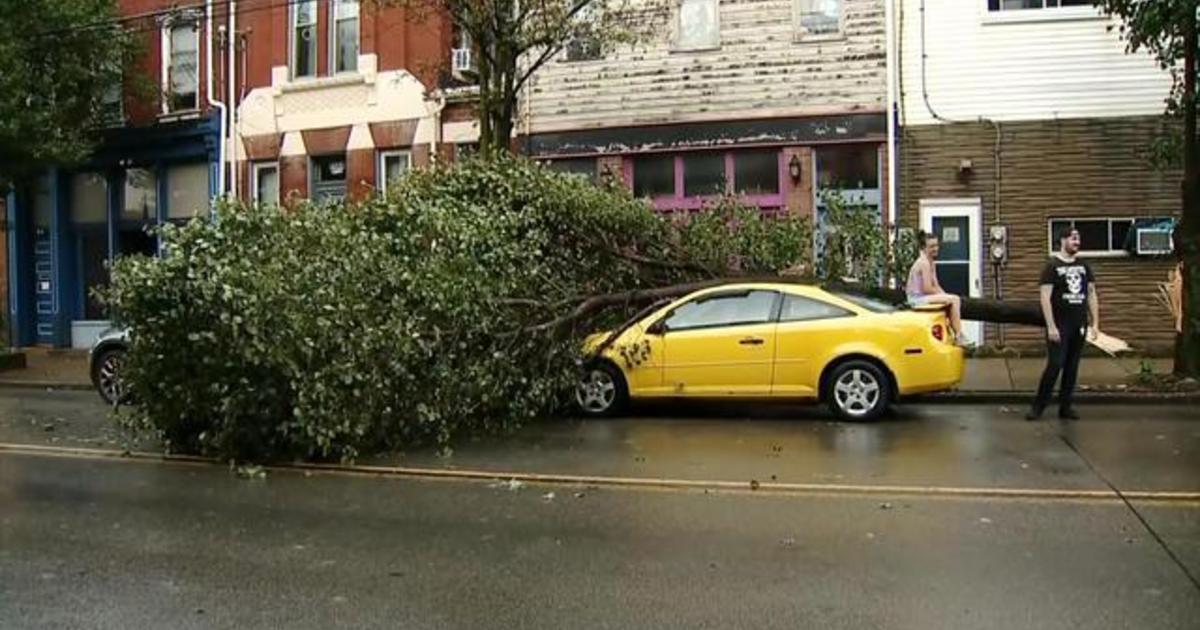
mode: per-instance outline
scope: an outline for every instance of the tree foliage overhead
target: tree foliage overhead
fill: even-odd
[[[0,190],[31,171],[49,164],[74,162],[84,158],[92,148],[96,131],[104,121],[106,114],[103,101],[105,93],[121,83],[122,71],[134,53],[133,37],[116,26],[117,8],[115,0],[0,0],[0,182]]]
[[[1120,32],[1128,44],[1129,52],[1147,51],[1153,55],[1161,67],[1170,72],[1174,80],[1171,94],[1167,100],[1166,115],[1181,122],[1182,141],[1166,145],[1179,151],[1178,162],[1183,165],[1182,198],[1182,219],[1175,229],[1174,239],[1176,252],[1180,260],[1183,280],[1183,315],[1176,345],[1175,372],[1182,375],[1200,376],[1200,140],[1197,136],[1197,81],[1200,40],[1197,36],[1198,0],[1096,0],[1095,4],[1107,13],[1120,19]]]

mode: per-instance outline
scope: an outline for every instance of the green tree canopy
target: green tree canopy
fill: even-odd
[[[75,162],[85,157],[94,145],[95,133],[112,110],[105,107],[105,98],[121,85],[124,68],[134,53],[133,37],[119,26],[116,0],[0,0],[0,183],[0,192],[31,171],[49,164]]]

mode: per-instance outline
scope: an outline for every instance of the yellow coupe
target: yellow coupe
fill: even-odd
[[[954,388],[960,381],[964,370],[963,350],[955,344],[944,312],[938,309],[904,310],[861,296],[831,292],[812,286],[778,283],[746,283],[703,289],[655,309],[615,331],[590,335],[584,345],[586,360],[575,398],[587,415],[612,415],[622,410],[631,399],[675,398],[817,399],[825,402],[842,419],[864,421],[876,418],[899,396]]]

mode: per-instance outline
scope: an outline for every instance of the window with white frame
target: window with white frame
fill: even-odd
[[[841,32],[841,23],[843,7],[843,0],[794,0],[794,26],[798,37],[825,36],[836,35]]]
[[[359,0],[333,0],[333,27],[331,31],[333,39],[331,48],[333,57],[332,67],[335,73],[348,72],[353,72],[357,70],[357,59],[359,51]]]
[[[1136,245],[1132,239],[1136,237],[1135,228],[1150,224],[1171,222],[1170,217],[1139,218],[1131,217],[1106,217],[1066,218],[1049,218],[1047,225],[1048,252],[1060,251],[1058,236],[1061,230],[1070,227],[1078,231],[1080,236],[1080,255],[1118,256],[1127,254]]]
[[[597,32],[592,29],[601,25],[596,3],[590,3],[580,11],[577,18],[579,24],[588,25],[594,25],[593,28],[582,29],[571,37],[565,47],[565,58],[568,62],[598,60],[602,57],[602,47]]]
[[[1035,9],[1050,9],[1079,6],[1093,6],[1093,0],[988,0],[988,11],[994,12],[1017,11]]]
[[[294,3],[292,10],[292,25],[291,34],[292,44],[291,69],[293,78],[312,77],[316,75],[317,43],[317,0],[299,0]]]
[[[199,34],[196,22],[176,22],[167,26],[163,32],[163,48],[165,63],[163,63],[163,113],[169,113],[197,109],[199,105],[198,100],[198,64]]]
[[[279,168],[277,162],[263,162],[253,164],[253,201],[261,204],[274,205],[279,204]]]
[[[345,198],[347,189],[347,163],[345,154],[314,156],[310,158],[310,198],[315,202],[337,202]]]
[[[685,50],[716,48],[720,46],[719,7],[719,0],[680,0],[678,14],[677,35],[675,45],[676,49]]]
[[[407,151],[387,151],[380,154],[379,174],[379,187],[381,191],[385,191],[405,174],[411,167],[411,154]]]

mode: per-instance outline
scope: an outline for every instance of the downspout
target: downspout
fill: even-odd
[[[442,113],[446,105],[446,98],[441,89],[435,91],[433,117],[433,137],[431,141],[430,154],[430,165],[435,165],[438,161],[438,149],[442,136]]]
[[[228,36],[227,40],[228,56],[228,72],[227,81],[229,122],[228,151],[230,165],[229,186],[231,199],[236,201],[238,197],[238,188],[239,176],[237,164],[237,119],[236,108],[238,103],[237,94],[236,65],[237,61],[236,46],[237,39],[236,32],[236,0],[228,0]]]
[[[920,4],[921,58],[921,73],[922,95],[925,106],[930,115],[937,121],[946,123],[967,122],[977,122],[989,124],[994,128],[996,134],[993,149],[994,166],[995,170],[994,185],[995,223],[1000,223],[1002,219],[1002,203],[1001,199],[1002,165],[1001,161],[1002,145],[1002,131],[1000,123],[982,116],[978,117],[976,121],[970,121],[966,120],[958,121],[946,118],[937,113],[931,105],[927,83],[926,20],[926,0],[921,0]],[[994,264],[994,282],[993,291],[996,299],[1003,299],[1001,268]],[[1004,341],[1004,324],[998,324],[998,331],[1001,345]],[[985,253],[985,257],[991,257]]]
[[[886,99],[887,133],[887,171],[886,182],[888,194],[887,221],[889,228],[890,239],[894,241],[897,217],[896,184],[896,122],[895,117],[896,87],[895,78],[896,70],[894,9],[892,0],[885,0],[885,15],[886,25],[885,34],[886,56]]]
[[[209,106],[220,112],[219,134],[220,140],[218,147],[217,196],[223,196],[225,192],[225,140],[227,133],[227,109],[225,104],[213,98],[214,90],[214,76],[213,53],[214,41],[212,23],[213,0],[206,0],[205,6],[206,16],[206,32],[207,42],[205,54],[206,76],[206,98]]]

